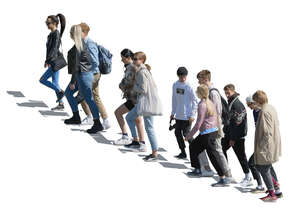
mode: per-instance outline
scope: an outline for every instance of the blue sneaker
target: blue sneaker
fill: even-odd
[[[229,187],[229,182],[225,179],[221,179],[216,183],[212,184],[212,187]]]

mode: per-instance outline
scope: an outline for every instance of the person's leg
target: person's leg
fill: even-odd
[[[53,71],[52,78],[52,82],[54,86],[56,86],[59,91],[59,92],[55,91],[58,99],[59,98],[60,98],[59,93],[60,91],[61,93],[61,89],[59,85],[59,75],[60,71],[58,70],[54,72]],[[58,101],[61,105],[63,103],[62,99],[60,99]]]
[[[103,120],[107,119],[108,117],[108,115],[99,95],[99,83],[101,75],[100,73],[96,74],[95,73],[93,80],[92,86],[92,90],[95,102],[97,106]]]
[[[198,135],[190,144],[189,146],[190,158],[191,165],[193,168],[201,170],[201,166],[199,162],[198,156],[200,152],[200,147],[202,144],[203,138],[202,140],[201,135]]]
[[[239,161],[244,173],[245,173],[246,177],[248,176],[246,175],[250,176],[249,173],[249,169],[248,162],[245,151],[245,139],[241,139],[236,141],[233,147],[233,149]]]
[[[225,134],[225,137],[221,139],[221,142],[223,153],[227,161],[228,164],[227,150],[230,148],[229,144],[229,140],[227,136]]]
[[[87,116],[91,116],[92,114],[88,105],[85,100],[81,102],[80,103],[84,112]]]
[[[143,121],[141,116],[138,116],[135,120],[135,125],[137,129],[139,140],[141,143],[145,144],[144,132]]]
[[[66,97],[69,104],[72,110],[72,112],[78,112],[78,105],[76,100],[74,96],[73,96],[78,90],[78,86],[76,82],[75,87],[75,89],[73,90],[70,89],[69,84],[67,87],[65,91],[65,97]]]
[[[152,154],[155,156],[157,156],[158,155],[157,150],[158,152],[158,147],[157,138],[155,133],[154,124],[153,116],[144,116],[143,119],[144,119],[145,129],[149,140],[151,145],[152,150]]]
[[[203,150],[199,155],[198,157],[199,161],[203,167],[206,171],[211,171],[211,170],[207,156],[206,150]]]
[[[117,108],[114,113],[115,113],[115,115],[121,130],[123,135],[126,134],[127,134],[126,126],[125,121],[123,117],[123,115],[129,112],[128,108],[123,104]]]
[[[60,91],[60,88],[56,86],[57,85],[53,83],[48,80],[51,76],[52,77],[55,72],[53,70],[51,66],[46,70],[46,72],[41,76],[40,80],[40,84],[41,83],[46,86],[52,89],[57,93]]]
[[[134,141],[138,141],[138,137],[136,129],[135,120],[139,117],[136,110],[137,109],[136,106],[129,112],[128,113],[125,118],[126,118],[127,123],[131,132],[132,138],[133,136]]]
[[[186,156],[185,148],[186,146],[184,142],[185,142],[183,136],[184,131],[188,130],[186,129],[187,127],[184,120],[176,120],[175,130],[175,134],[180,151],[181,149],[181,154],[185,155]]]
[[[267,197],[260,198],[263,200],[267,199],[268,197],[269,196],[276,197],[275,194],[274,187],[272,179],[272,176],[270,171],[271,165],[258,165],[256,166],[259,172],[260,172],[266,186],[268,190],[269,194]]]
[[[253,176],[253,177],[257,182],[258,187],[262,187],[262,182],[261,177],[259,172],[256,168],[256,166],[254,162],[254,155],[253,153],[249,160],[248,164]]]

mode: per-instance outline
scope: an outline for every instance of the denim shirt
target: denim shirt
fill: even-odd
[[[91,71],[94,73],[92,74],[96,74],[100,72],[99,69],[99,58],[98,54],[99,54],[98,48],[96,43],[88,37],[85,40],[85,41],[87,45],[88,51],[90,52],[91,58],[91,65],[92,63]]]

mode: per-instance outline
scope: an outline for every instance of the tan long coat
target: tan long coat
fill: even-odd
[[[255,164],[260,165],[268,165],[274,163],[278,161],[281,154],[281,138],[279,128],[279,123],[277,113],[274,107],[266,103],[262,108],[257,121],[256,129],[255,133],[254,156]]]

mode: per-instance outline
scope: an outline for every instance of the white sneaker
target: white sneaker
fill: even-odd
[[[140,143],[140,146],[137,150],[140,152],[146,152],[147,150],[146,149],[146,145],[142,143]]]
[[[111,126],[108,120],[109,119],[104,119],[103,121],[103,125],[102,123],[104,129],[106,130],[110,128]]]
[[[93,123],[93,117],[87,117],[83,120],[82,120],[81,124],[84,125],[93,125],[94,121]]]
[[[252,179],[250,178],[246,179],[248,178],[244,178],[241,182],[240,184],[242,187],[246,187],[254,185],[252,183]]]
[[[201,171],[201,176],[204,177],[213,177],[215,173],[211,170],[209,171],[208,171],[204,169]]]
[[[122,135],[122,138],[119,139],[114,142],[115,145],[127,145],[131,143],[133,141],[126,135]]]

